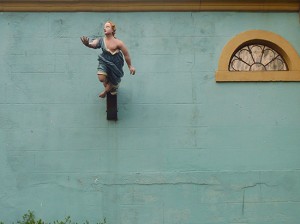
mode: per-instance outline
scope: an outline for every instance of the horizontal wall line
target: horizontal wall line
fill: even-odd
[[[159,11],[254,11],[267,11],[290,12],[298,12],[300,8],[300,2],[293,0],[288,1],[278,0],[267,0],[262,2],[256,1],[232,1],[208,0],[204,1],[194,0],[187,1],[181,0],[175,0],[163,1],[153,0],[145,1],[137,0],[121,1],[123,0],[115,1],[99,1],[91,0],[87,1],[81,0],[66,0],[62,1],[52,0],[43,1],[43,0],[38,1],[26,0],[22,1],[18,0],[11,0],[9,1],[5,0],[0,2],[0,11],[3,12],[77,12],[132,12]]]

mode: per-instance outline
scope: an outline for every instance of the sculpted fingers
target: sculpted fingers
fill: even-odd
[[[130,69],[130,73],[133,75],[135,75],[136,70],[134,69],[136,68],[132,67]]]
[[[89,39],[85,36],[79,38],[81,39],[81,40],[84,45],[88,46],[89,42]]]

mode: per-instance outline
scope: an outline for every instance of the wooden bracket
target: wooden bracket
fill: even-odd
[[[118,118],[117,115],[118,110],[117,105],[117,95],[113,95],[109,92],[108,94],[107,92],[107,96],[106,99],[107,97],[106,103],[107,101],[107,120],[115,120],[115,122]]]

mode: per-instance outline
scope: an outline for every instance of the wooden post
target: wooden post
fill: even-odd
[[[117,117],[118,108],[117,107],[117,95],[113,95],[109,92],[108,94],[107,92],[107,120],[115,120],[115,122],[118,118]]]

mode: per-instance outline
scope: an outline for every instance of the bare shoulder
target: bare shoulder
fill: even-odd
[[[123,47],[124,45],[123,41],[119,39],[115,39],[118,46],[119,47]]]

